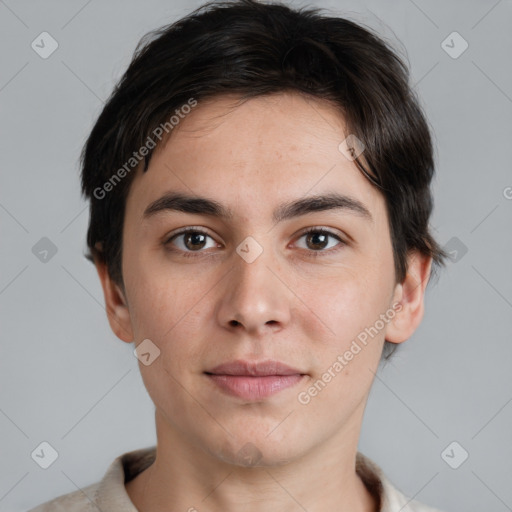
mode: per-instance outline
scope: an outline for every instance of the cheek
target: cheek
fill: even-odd
[[[375,261],[363,263],[362,259],[359,263],[339,269],[336,273],[321,279],[309,280],[297,285],[300,289],[299,295],[307,307],[303,309],[307,314],[303,321],[303,328],[314,325],[317,329],[322,324],[327,339],[335,347],[341,347],[348,343],[360,332],[374,323],[378,319],[380,314],[385,312],[392,289],[390,270],[384,262]]]
[[[182,310],[186,307],[191,290],[191,286],[186,286],[182,277],[172,275],[167,268],[161,266],[158,258],[144,258],[141,256],[125,261],[125,279],[126,287],[130,292],[128,299],[130,306],[130,315],[135,333],[138,338],[143,337],[158,340],[177,323],[184,314]]]
[[[381,328],[381,314],[385,313],[389,296],[388,288],[379,279],[378,266],[364,274],[360,272],[346,272],[339,278],[339,282],[326,282],[320,296],[313,286],[308,291],[309,300],[314,306],[302,325],[304,329],[314,324],[315,328],[310,328],[309,339],[314,341],[311,347],[315,362],[311,377],[297,398],[299,406],[304,409],[308,418],[329,414],[335,425],[347,421],[348,416],[365,398],[370,388],[378,366],[383,346],[385,329]],[[328,327],[322,327],[323,336],[319,336],[319,329],[324,322]],[[324,321],[319,323],[317,317]]]
[[[205,331],[204,319],[208,314],[210,304],[205,298],[205,294],[212,286],[209,280],[196,279],[192,287],[191,278],[183,273],[171,273],[168,269],[159,269],[152,265],[142,265],[132,269],[131,276],[137,276],[130,281],[130,312],[134,333],[138,342],[149,338],[161,352],[153,371],[142,365],[141,370],[144,379],[157,393],[156,383],[160,382],[164,389],[169,389],[169,384],[172,384],[172,376],[178,377],[191,362],[201,361],[204,348],[201,343]],[[168,382],[161,382],[162,378]]]

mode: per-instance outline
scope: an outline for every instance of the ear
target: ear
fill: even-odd
[[[419,325],[423,317],[424,311],[424,295],[430,276],[432,261],[432,257],[424,255],[417,250],[409,252],[407,260],[408,262],[408,268],[406,276],[403,282],[396,285],[392,304],[401,303],[395,309],[396,313],[392,320],[387,324],[385,340],[394,343],[401,343],[409,339]]]
[[[112,281],[108,273],[107,267],[105,263],[99,261],[95,261],[95,265],[100,279],[104,294],[106,310],[109,323],[114,334],[123,341],[130,343],[134,341],[133,333],[131,325],[130,315],[126,299],[123,292],[117,284]]]

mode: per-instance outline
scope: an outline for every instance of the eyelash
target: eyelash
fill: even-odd
[[[336,239],[341,243],[335,248],[324,250],[308,250],[309,256],[314,258],[325,255],[330,255],[339,251],[348,244],[334,232],[321,228],[312,227],[303,232],[299,235],[299,239],[311,233],[323,234]],[[167,247],[173,240],[179,236],[191,233],[200,233],[211,238],[213,238],[207,232],[199,228],[188,227],[174,234],[163,242],[163,245]],[[203,257],[207,254],[201,254],[203,251],[183,251],[179,249],[168,249],[173,252],[181,252],[183,257],[189,258],[190,257]]]

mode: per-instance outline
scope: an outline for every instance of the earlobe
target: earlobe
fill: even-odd
[[[385,339],[390,342],[395,343],[401,343],[410,338],[421,322],[424,312],[424,298],[426,287],[429,281],[432,262],[432,257],[427,256],[422,254],[417,251],[412,251],[408,257],[408,268],[406,276],[403,282],[396,285],[395,292],[392,304],[401,303],[398,307],[394,308],[397,312],[387,326]]]
[[[106,264],[102,262],[96,261],[95,264],[101,283],[103,290],[107,315],[110,326],[115,335],[123,341],[129,343],[133,342],[133,333],[131,323],[130,314],[126,299],[120,287],[110,278]]]

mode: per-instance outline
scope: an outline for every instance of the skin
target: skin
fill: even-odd
[[[411,336],[423,318],[425,289],[430,273],[432,259],[411,251],[407,276],[402,283],[395,283],[392,247],[384,198],[337,148],[347,135],[341,115],[329,104],[290,92],[235,103],[235,97],[226,96],[200,103],[173,132],[167,144],[158,147],[145,174],[138,172],[131,186],[125,212],[122,267],[125,291],[110,280],[105,266],[96,262],[104,293],[109,321],[116,336],[128,343],[151,339],[161,353],[148,367],[139,362],[142,378],[155,407],[157,454],[155,463],[125,486],[138,511],[174,510],[221,511],[301,510],[377,511],[376,502],[355,471],[355,460],[364,410],[385,340],[400,344]],[[306,374],[299,384],[257,402],[229,396],[218,389],[203,372],[233,359],[282,361]],[[335,191],[356,198],[370,210],[372,222],[348,210],[321,211],[274,223],[271,212],[283,202]],[[143,220],[144,209],[167,191],[210,197],[234,212],[229,220],[169,210]],[[296,399],[326,372],[365,327],[371,326],[397,302],[402,308],[306,406]],[[264,250],[252,263],[247,263],[235,250],[248,235],[254,238]],[[183,235],[164,245],[173,233],[186,226],[201,227],[209,236],[199,241]],[[310,227],[323,227],[335,234],[322,244],[301,232]],[[239,450],[249,442],[260,458],[256,466],[243,462]]]

